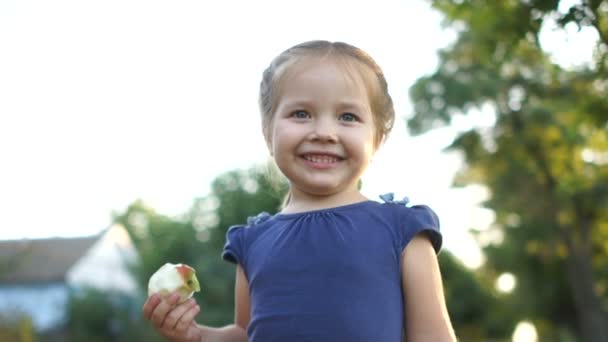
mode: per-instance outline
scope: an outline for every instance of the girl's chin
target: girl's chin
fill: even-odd
[[[303,186],[297,186],[301,190],[297,191],[311,196],[323,197],[338,196],[342,195],[358,193],[358,190],[356,184],[349,186],[336,185],[335,183],[324,183],[318,182],[314,184],[307,184]]]

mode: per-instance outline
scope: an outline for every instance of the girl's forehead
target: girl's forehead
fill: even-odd
[[[287,64],[283,76],[288,77],[292,75],[306,72],[311,70],[322,69],[335,70],[347,77],[356,77],[361,78],[361,75],[365,66],[357,62],[350,57],[328,56],[303,56],[298,58],[291,63]],[[357,81],[362,82],[362,79],[357,79]]]
[[[334,57],[318,57],[316,56],[303,58],[287,66],[282,72],[279,80],[277,80],[277,87],[280,94],[287,88],[297,83],[317,81],[328,81],[342,84],[344,86],[362,92],[362,95],[369,96],[370,85],[367,83],[368,79],[365,74],[365,66],[353,61],[345,61],[344,58],[339,59]]]

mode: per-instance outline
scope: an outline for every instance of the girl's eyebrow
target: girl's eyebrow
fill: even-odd
[[[348,99],[337,102],[337,108],[348,108],[365,109],[369,108],[369,104],[367,104],[363,101],[355,99]],[[285,106],[290,108],[295,107],[307,107],[314,106],[314,100],[304,99],[287,99],[284,104]]]
[[[315,101],[309,100],[298,99],[290,100],[292,99],[287,99],[284,104],[288,107],[308,107]]]
[[[344,107],[353,108],[364,109],[369,107],[369,104],[365,103],[364,101],[356,100],[347,100],[339,102],[339,107]]]

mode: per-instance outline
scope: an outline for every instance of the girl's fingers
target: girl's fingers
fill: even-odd
[[[192,307],[196,305],[195,299],[190,299],[182,304],[177,305],[174,309],[169,312],[164,321],[162,328],[166,330],[166,329],[173,330],[184,314]]]
[[[148,320],[152,319],[151,318],[152,313],[156,307],[161,301],[161,297],[157,294],[153,295],[147,299],[143,306],[143,316]]]
[[[176,332],[179,334],[185,334],[190,326],[194,320],[195,316],[200,312],[200,307],[194,303],[194,305],[190,307],[189,308],[183,315],[175,327]]]
[[[151,319],[154,324],[158,329],[162,328],[163,324],[168,312],[175,306],[179,298],[179,295],[172,294],[172,295],[160,301],[160,302],[153,311],[151,315]]]

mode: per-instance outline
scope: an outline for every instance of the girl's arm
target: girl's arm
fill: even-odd
[[[248,281],[241,266],[237,265],[236,275],[235,292],[235,319],[236,325],[245,330],[247,329],[250,319],[250,305],[249,286]]]
[[[440,272],[436,254],[429,240],[422,234],[417,234],[408,244],[402,254],[402,283],[404,294],[406,336],[408,342],[427,341],[457,341],[449,318],[445,301]]]
[[[248,281],[241,266],[237,265],[236,273],[235,292],[235,324],[220,328],[212,328],[198,325],[202,331],[202,335],[201,342],[247,342],[248,338],[246,334],[246,330],[250,320],[250,302]]]
[[[177,301],[179,296],[175,293],[166,299],[162,299],[157,295],[151,296],[144,305],[143,312],[145,318],[150,320],[156,330],[171,341],[182,342],[247,342],[246,329],[249,323],[250,315],[250,304],[248,282],[241,267],[239,265],[236,272],[235,299],[236,304],[235,311],[235,324],[219,328],[214,328],[196,324],[194,317],[200,311],[193,298],[178,306]]]

